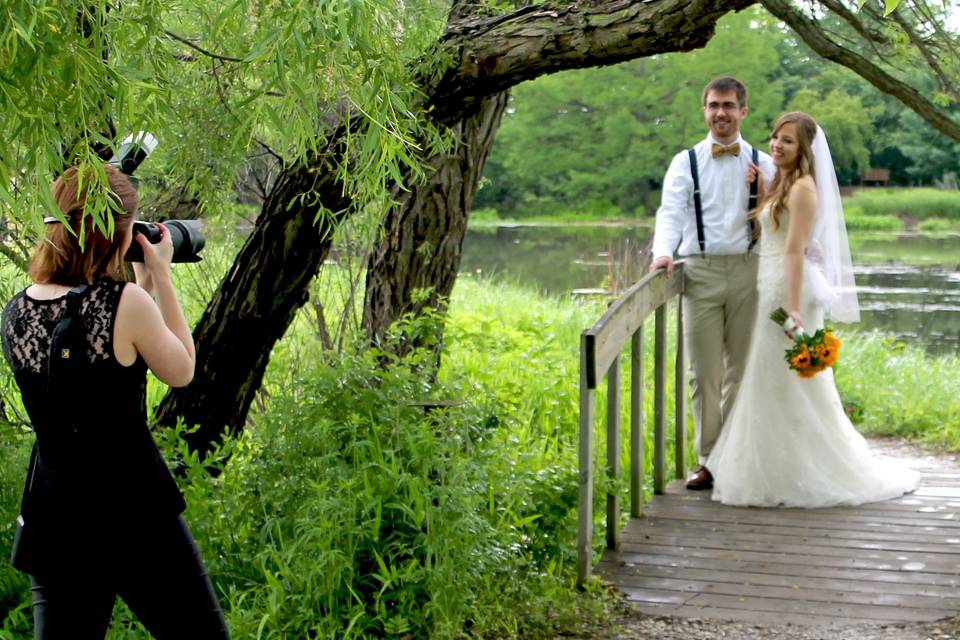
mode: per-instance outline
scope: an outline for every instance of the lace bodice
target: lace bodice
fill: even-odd
[[[789,211],[782,207],[779,216],[779,224],[775,225],[768,206],[765,206],[758,215],[761,231],[759,246],[760,255],[783,256],[785,249],[788,223],[789,219]]]
[[[33,299],[23,290],[9,302],[3,314],[2,340],[5,357],[14,371],[24,370],[34,373],[46,373],[52,331],[64,312],[66,305],[66,296],[47,300]],[[93,363],[113,358],[113,328],[116,309],[125,283],[111,280],[101,280],[91,286],[83,296],[80,309],[82,321],[87,337],[87,355],[89,362]]]
[[[0,333],[5,357],[11,368],[36,437],[21,507],[21,529],[13,550],[14,566],[28,572],[51,569],[65,553],[72,558],[87,556],[94,558],[113,542],[108,538],[91,542],[61,533],[94,523],[103,527],[178,514],[186,505],[152,437],[146,417],[146,364],[140,356],[130,367],[117,362],[113,350],[113,332],[121,294],[127,283],[104,279],[89,286],[79,301],[80,324],[85,336],[85,354],[88,364],[51,389],[48,363],[52,334],[67,308],[67,297],[39,301],[20,291],[4,308]]]

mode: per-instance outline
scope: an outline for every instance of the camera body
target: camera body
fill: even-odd
[[[205,239],[201,232],[202,224],[195,220],[170,220],[157,223],[139,221],[133,222],[133,235],[142,234],[153,244],[159,243],[161,236],[161,231],[157,225],[162,224],[169,230],[174,249],[172,262],[186,263],[201,261],[199,253],[205,245]],[[123,173],[131,177],[138,166],[151,154],[158,144],[157,139],[150,133],[142,131],[124,138],[115,154],[109,161]],[[125,261],[143,262],[143,250],[135,240],[125,255]]]

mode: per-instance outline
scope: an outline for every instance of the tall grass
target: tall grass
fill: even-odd
[[[868,434],[901,437],[921,442],[937,450],[957,452],[960,448],[960,359],[955,355],[931,356],[918,347],[908,345],[881,334],[851,333],[843,344],[836,376],[842,398],[858,419],[860,429]]]
[[[858,191],[844,199],[844,207],[857,207],[867,216],[889,215],[894,216],[906,216],[925,219],[935,217],[951,219],[960,219],[960,191],[952,191],[929,188],[910,188],[908,189],[866,189]]]

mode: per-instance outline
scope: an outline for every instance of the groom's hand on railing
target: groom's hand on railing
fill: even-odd
[[[674,261],[668,256],[661,256],[651,261],[650,270],[652,272],[662,268],[666,268],[666,273],[668,277],[672,276],[674,267]]]

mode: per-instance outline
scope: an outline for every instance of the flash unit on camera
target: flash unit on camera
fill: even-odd
[[[126,175],[131,175],[147,156],[153,152],[158,144],[157,138],[147,131],[140,131],[125,138],[121,143],[116,154],[108,161]]]

